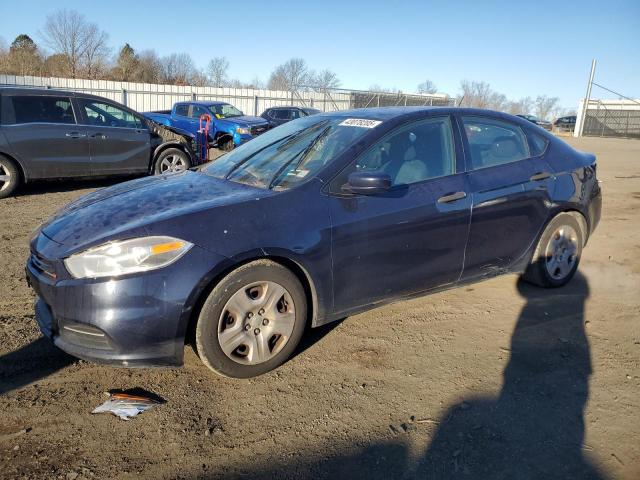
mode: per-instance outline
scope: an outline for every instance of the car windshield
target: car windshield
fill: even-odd
[[[209,110],[213,113],[215,117],[219,119],[224,118],[229,118],[234,117],[243,116],[243,112],[238,109],[232,105],[228,104],[215,104],[208,106]]]
[[[222,179],[266,189],[285,190],[304,180],[311,177],[340,154],[357,139],[370,129],[346,124],[343,117],[334,118],[323,116],[305,117],[289,122],[258,137],[219,158],[201,171],[207,174]]]

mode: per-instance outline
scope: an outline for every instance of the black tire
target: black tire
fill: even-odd
[[[154,170],[156,174],[184,171],[192,167],[192,164],[189,155],[184,151],[177,148],[168,148],[160,153],[156,160]]]
[[[576,213],[564,213],[559,214],[550,221],[540,237],[531,261],[522,277],[527,282],[546,288],[555,288],[563,286],[571,280],[577,270],[585,240],[585,230],[582,218]],[[554,245],[563,243],[564,236],[573,237],[565,243],[572,245],[563,253],[557,251],[563,248],[555,249]],[[557,257],[553,252],[557,253],[563,260],[559,261]],[[565,232],[561,237],[560,233],[561,229]]]
[[[232,138],[229,139],[226,139],[219,143],[219,148],[224,151],[227,152],[231,151],[236,147]]]
[[[5,198],[11,196],[17,189],[21,182],[21,176],[18,168],[12,160],[0,154],[0,198]]]
[[[243,265],[230,273],[215,286],[204,303],[199,315],[195,332],[195,343],[196,351],[203,363],[215,372],[223,376],[237,378],[246,378],[258,376],[274,369],[286,361],[295,350],[304,332],[307,321],[307,303],[304,289],[297,277],[286,267],[269,260],[258,260]],[[285,289],[293,303],[294,326],[285,344],[278,349],[268,353],[271,357],[262,363],[252,364],[241,363],[241,357],[230,356],[224,352],[219,339],[220,332],[226,325],[224,315],[228,315],[227,303],[234,295],[242,292],[244,288],[260,282],[274,282]],[[245,330],[251,334],[256,325],[248,325],[258,319],[258,325],[261,321],[256,311],[252,318],[245,316],[239,319],[238,331]],[[242,344],[237,349],[246,349],[246,345]],[[274,339],[266,337],[268,343]]]

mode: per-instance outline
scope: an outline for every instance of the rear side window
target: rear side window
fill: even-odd
[[[510,163],[530,157],[526,136],[520,127],[511,123],[489,118],[467,116],[462,119],[470,150],[471,166],[473,170]]]
[[[10,96],[12,107],[14,114],[15,124],[39,123],[75,124],[76,121],[70,98],[66,97],[44,96]]]
[[[531,154],[533,156],[538,156],[542,155],[545,151],[549,143],[549,141],[541,135],[534,132],[530,132],[529,135]]]
[[[83,106],[89,125],[104,127],[135,128],[142,128],[142,124],[141,120],[129,112],[111,104],[80,99],[79,101]]]
[[[274,112],[274,118],[283,120],[287,120],[290,118],[290,114],[288,109],[279,109]]]
[[[180,104],[178,105],[177,105],[175,110],[175,114],[181,116],[188,116],[189,105],[185,104]]]

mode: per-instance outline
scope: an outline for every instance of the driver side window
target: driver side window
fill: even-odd
[[[82,103],[89,125],[105,127],[134,128],[142,128],[141,120],[132,114],[111,104],[80,99],[81,104]]]
[[[413,184],[433,178],[441,177],[455,173],[455,155],[453,135],[450,120],[448,116],[427,119],[402,126],[388,134],[363,153],[360,157],[341,174],[337,185],[344,185],[348,180],[348,176],[355,171],[381,172],[390,176],[392,186]]]

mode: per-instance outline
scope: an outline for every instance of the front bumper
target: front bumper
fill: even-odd
[[[210,280],[209,275],[224,258],[193,247],[183,258],[168,267],[139,275],[117,278],[91,279],[68,279],[56,280],[43,273],[31,255],[26,268],[27,280],[38,296],[35,307],[36,319],[43,334],[52,340],[57,347],[74,356],[90,361],[127,367],[178,366],[182,364],[186,329],[198,297]]]

